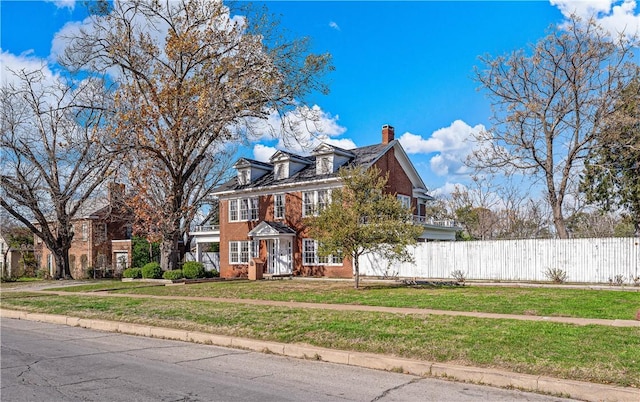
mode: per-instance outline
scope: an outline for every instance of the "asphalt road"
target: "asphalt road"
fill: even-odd
[[[1,401],[29,401],[316,401],[567,401],[563,399],[534,394],[379,371],[315,361],[309,361],[226,348],[117,334],[52,324],[2,318],[0,323]]]

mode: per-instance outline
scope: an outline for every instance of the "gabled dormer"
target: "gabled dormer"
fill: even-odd
[[[274,180],[280,180],[287,179],[313,162],[307,158],[279,150],[269,159],[274,168]]]
[[[316,175],[323,175],[335,173],[340,168],[356,156],[350,151],[323,143],[314,149],[312,153],[316,159]]]
[[[241,158],[233,166],[237,171],[237,180],[239,185],[247,185],[255,181],[273,170],[273,166],[269,164],[246,158]]]

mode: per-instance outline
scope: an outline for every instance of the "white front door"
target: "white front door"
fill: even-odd
[[[277,275],[290,274],[292,273],[291,255],[292,253],[292,242],[288,239],[267,239],[268,253],[268,273]]]

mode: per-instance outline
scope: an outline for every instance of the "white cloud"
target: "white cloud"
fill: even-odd
[[[407,132],[398,139],[408,154],[423,154],[438,153],[430,159],[430,166],[432,171],[439,176],[454,175],[463,175],[469,172],[468,168],[464,165],[464,161],[477,144],[474,140],[474,135],[485,130],[483,125],[470,126],[461,120],[456,120],[450,126],[439,129],[432,133],[430,137],[426,139],[418,135]]]
[[[402,135],[399,139],[404,149],[410,154],[459,151],[463,152],[471,148],[473,144],[471,140],[474,134],[486,130],[483,125],[470,126],[461,120],[456,120],[450,126],[436,130],[427,140],[418,135],[414,134],[408,132]]]
[[[253,151],[254,159],[263,162],[268,162],[271,157],[277,150],[276,148],[263,145],[264,144],[255,144]]]
[[[468,189],[465,184],[459,183],[452,183],[447,181],[445,184],[440,187],[436,188],[431,191],[431,195],[435,197],[445,197],[445,198],[449,196],[456,191],[460,191]]]
[[[556,6],[567,19],[573,14],[575,14],[583,19],[589,19],[594,17],[597,21],[610,35],[614,37],[623,32],[629,37],[640,33],[640,15],[637,9],[637,4],[635,0],[592,0],[586,1],[564,0],[550,0],[551,5]]]
[[[265,119],[251,119],[243,121],[244,128],[240,131],[246,131],[251,138],[256,141],[262,141],[279,140],[275,148],[285,150],[295,153],[305,154],[321,143],[325,142],[336,146],[348,149],[357,147],[354,142],[348,139],[335,138],[345,133],[347,129],[338,123],[339,116],[334,116],[323,110],[317,104],[311,107],[301,106],[282,115],[274,111]]]
[[[329,27],[336,30],[340,31],[340,27],[336,22],[332,21],[329,22]]]
[[[46,0],[49,2],[54,3],[57,8],[67,8],[71,10],[74,10],[76,1],[74,0]]]
[[[31,51],[23,53],[19,55],[15,55],[9,52],[3,51],[0,48],[0,66],[2,66],[0,71],[1,83],[0,83],[3,87],[9,85],[18,83],[13,73],[17,73],[23,70],[28,72],[40,70],[46,81],[54,81],[58,76],[50,69],[45,60],[33,56]]]

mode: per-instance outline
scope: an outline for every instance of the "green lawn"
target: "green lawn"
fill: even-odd
[[[410,315],[366,312],[352,312],[261,306],[201,301],[179,301],[72,295],[58,296],[21,292],[7,292],[2,294],[2,307],[6,308],[154,325],[281,342],[295,342],[339,349],[388,354],[405,357],[484,367],[493,367],[525,373],[626,386],[640,387],[640,328],[620,328],[605,326],[578,326],[567,324],[496,319],[482,319],[462,317]]]
[[[592,290],[549,288],[490,287],[471,286],[461,287],[411,287],[394,284],[364,283],[361,290],[354,290],[351,282],[331,282],[298,280],[252,282],[246,281],[213,282],[178,286],[145,286],[139,283],[105,284],[103,289],[118,288],[117,293],[203,297],[239,298],[320,303],[351,304],[396,307],[408,307],[458,311],[472,311],[511,314],[633,320],[640,309],[640,292],[628,292],[609,290]],[[65,291],[83,291],[99,289],[99,284],[87,287],[59,288]],[[131,287],[123,289],[124,285]]]

